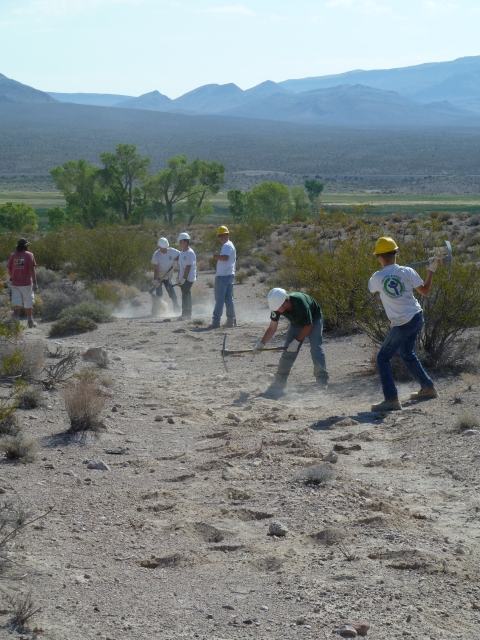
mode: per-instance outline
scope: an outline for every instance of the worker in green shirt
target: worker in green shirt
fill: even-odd
[[[322,346],[322,335],[323,331],[322,314],[320,306],[312,297],[307,294],[296,292],[288,294],[284,289],[274,288],[268,293],[267,300],[271,313],[270,324],[263,337],[255,343],[254,354],[262,350],[276,333],[280,316],[286,317],[290,322],[285,339],[285,351],[282,353],[274,380],[266,392],[266,396],[274,398],[281,397],[284,393],[289,374],[305,338],[309,338],[311,355],[318,387],[326,390],[328,386],[328,373],[326,369],[325,355]]]

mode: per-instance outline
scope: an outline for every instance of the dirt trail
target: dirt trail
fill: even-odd
[[[81,445],[67,442],[58,435],[68,426],[59,390],[45,394],[51,410],[22,411],[24,429],[39,442],[40,456],[32,465],[0,465],[0,486],[19,495],[27,508],[39,513],[52,506],[54,512],[31,529],[11,551],[28,576],[8,587],[10,591],[31,589],[42,610],[31,624],[43,630],[39,637],[60,640],[170,638],[238,639],[243,638],[327,638],[341,625],[361,620],[370,622],[370,638],[480,638],[479,542],[480,538],[480,436],[466,437],[454,432],[457,415],[467,412],[478,417],[478,378],[470,392],[462,379],[449,377],[437,380],[441,398],[415,406],[407,402],[403,411],[379,417],[369,411],[371,403],[380,399],[379,377],[369,375],[371,350],[363,336],[324,338],[331,383],[327,392],[316,390],[308,349],[299,355],[286,397],[276,401],[260,398],[274,373],[279,354],[230,358],[226,374],[220,358],[223,331],[206,331],[195,322],[185,323],[148,318],[148,294],[136,319],[122,318],[91,333],[57,341],[76,348],[106,347],[111,359],[112,393],[101,438]],[[249,281],[235,290],[239,327],[228,331],[227,347],[251,347],[269,322],[262,288]],[[315,489],[294,479],[310,464],[319,464],[335,447],[354,448],[337,452],[333,480]],[[268,536],[268,525],[277,519],[289,528],[285,539]],[[103,459],[111,471],[87,470],[85,461]],[[44,339],[49,325],[40,324],[29,339]],[[402,396],[416,389],[403,384]]]

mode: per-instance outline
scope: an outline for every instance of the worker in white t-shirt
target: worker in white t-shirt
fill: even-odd
[[[425,371],[414,350],[416,339],[424,324],[422,308],[413,294],[414,289],[424,296],[429,294],[434,273],[437,267],[437,257],[429,258],[428,274],[424,283],[416,271],[409,267],[395,264],[398,247],[395,241],[389,237],[382,237],[377,240],[374,253],[383,268],[372,275],[369,281],[368,286],[371,293],[379,293],[386,313],[392,327],[385,339],[377,356],[377,363],[385,399],[382,403],[372,406],[372,411],[384,411],[401,410],[401,406],[392,375],[391,360],[395,353],[398,352],[412,376],[420,385],[420,390],[409,397],[415,400],[424,400],[438,397],[434,383]]]
[[[168,295],[172,302],[174,311],[179,313],[180,309],[173,283],[174,268],[174,264],[181,252],[174,248],[170,247],[167,239],[163,237],[158,239],[158,250],[154,252],[151,262],[154,266],[154,280],[153,284],[156,289],[156,296],[163,298],[163,287],[165,287]]]
[[[191,289],[196,279],[196,253],[189,247],[191,238],[187,232],[179,233],[178,240],[181,250],[177,258],[179,263],[179,272],[177,282],[181,289],[182,293],[182,315],[177,319],[182,320],[189,320],[192,316],[192,312]]]
[[[220,226],[217,231],[217,236],[222,246],[219,253],[212,256],[217,261],[214,294],[215,294],[215,304],[212,322],[210,328],[214,329],[219,328],[224,306],[226,309],[226,327],[233,328],[236,323],[233,296],[233,285],[235,273],[236,253],[235,247],[229,239],[229,229],[225,226]]]

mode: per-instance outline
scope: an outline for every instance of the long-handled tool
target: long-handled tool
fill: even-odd
[[[221,353],[225,371],[229,372],[228,371],[225,360],[225,356],[236,356],[246,354],[253,354],[255,350],[253,349],[229,350],[226,349],[226,342],[227,334],[224,334],[223,347]],[[257,353],[272,352],[281,352],[285,351],[285,347],[266,347],[260,350],[257,350]]]
[[[160,285],[163,280],[169,273],[173,268],[174,265],[173,265],[159,278],[156,279],[160,282]],[[153,286],[149,291],[150,294],[153,295],[153,292],[158,288],[155,286]]]
[[[448,253],[447,255],[440,258],[438,258],[438,262],[446,266],[451,270],[452,266],[453,259],[452,250],[450,242],[446,239],[445,243]],[[426,261],[418,262],[407,264],[406,266],[413,268],[424,266],[428,266],[430,261]]]

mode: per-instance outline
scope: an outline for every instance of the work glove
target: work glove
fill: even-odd
[[[38,287],[37,283],[34,283],[33,286],[33,292],[36,293],[37,293],[38,289]]]
[[[183,286],[185,284],[186,280],[185,278],[178,278],[177,281],[177,283],[179,286]]]
[[[260,351],[264,349],[265,348],[265,344],[259,339],[255,345],[253,349],[253,355],[256,355],[258,351]]]
[[[428,267],[428,271],[430,271],[433,273],[435,273],[437,269],[438,264],[438,260],[436,256],[428,258],[429,263]]]
[[[160,282],[159,279],[154,279],[153,281],[153,285],[156,286],[158,286]]]
[[[290,353],[296,353],[298,350],[301,344],[298,340],[295,339],[290,342],[286,349],[287,352]]]

